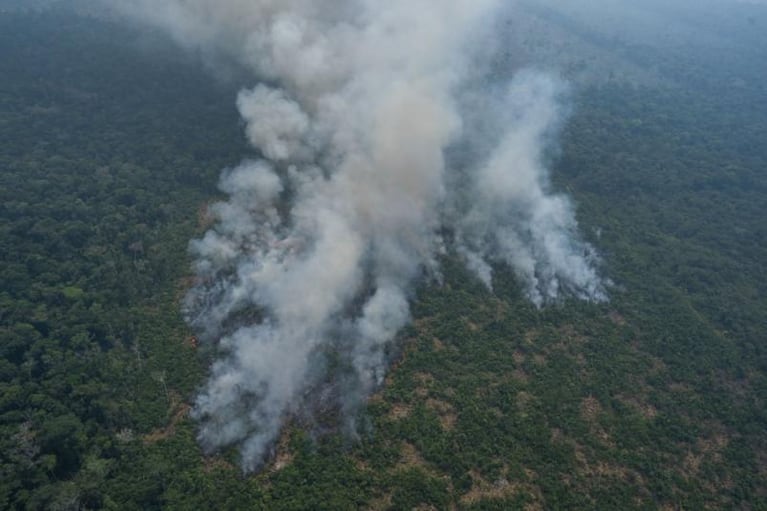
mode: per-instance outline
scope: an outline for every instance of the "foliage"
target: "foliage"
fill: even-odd
[[[272,458],[259,475],[242,477],[232,453],[204,457],[195,442],[195,426],[185,414],[196,387],[203,381],[206,361],[178,315],[187,272],[186,242],[201,230],[201,217],[220,169],[236,162],[246,152],[232,103],[235,82],[216,83],[163,41],[97,20],[52,11],[45,14],[0,13],[0,332],[0,507],[10,509],[659,509],[767,509],[767,349],[767,230],[767,165],[765,91],[753,81],[733,90],[724,76],[693,88],[644,89],[611,84],[580,91],[554,170],[555,185],[575,197],[582,230],[603,256],[603,272],[614,282],[609,305],[567,301],[539,310],[525,300],[509,269],[497,268],[493,292],[486,291],[450,253],[444,260],[444,283],[424,284],[414,302],[414,322],[403,334],[393,371],[364,414],[370,430],[356,443],[303,426],[298,419],[284,433]],[[712,73],[738,73],[739,61]]]

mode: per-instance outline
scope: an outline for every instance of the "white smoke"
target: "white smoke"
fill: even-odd
[[[468,267],[490,288],[492,279],[491,261],[507,263],[526,285],[529,298],[538,306],[560,296],[565,290],[582,298],[601,301],[607,298],[595,269],[596,255],[589,245],[579,241],[573,208],[566,196],[547,193],[549,181],[544,159],[547,143],[556,133],[563,117],[559,98],[563,93],[563,85],[549,77],[528,70],[517,74],[510,85],[502,108],[503,132],[498,144],[469,176],[468,190],[462,190],[467,207],[457,226],[460,251],[466,259]]]
[[[415,279],[432,269],[443,242],[437,234],[443,224],[453,226],[468,264],[490,286],[492,261],[506,261],[526,283],[532,299],[539,304],[557,298],[564,289],[591,301],[605,298],[592,264],[591,248],[574,240],[576,227],[572,209],[564,197],[546,194],[547,176],[540,157],[548,135],[559,119],[555,81],[528,74],[512,82],[504,115],[506,133],[494,151],[483,160],[456,170],[466,176],[467,189],[448,189],[445,149],[461,140],[463,123],[456,96],[469,74],[473,39],[491,24],[501,0],[337,0],[170,0],[123,3],[125,10],[166,29],[183,44],[209,56],[226,55],[249,67],[262,83],[240,93],[237,102],[250,141],[263,157],[224,173],[219,186],[230,199],[211,208],[217,219],[216,227],[191,245],[201,283],[189,293],[187,306],[192,324],[219,343],[222,353],[196,403],[193,414],[201,421],[200,441],[208,451],[239,444],[245,471],[257,468],[270,449],[286,417],[297,412],[323,378],[323,355],[339,349],[351,393],[340,397],[343,413],[354,416],[355,404],[383,382],[386,346],[409,320],[408,298]],[[464,209],[444,216],[444,205],[461,195]]]

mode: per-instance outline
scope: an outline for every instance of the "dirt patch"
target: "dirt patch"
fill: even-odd
[[[689,385],[684,383],[674,382],[675,383],[670,383],[668,387],[671,392],[678,393],[688,393],[693,392],[693,388]]]
[[[526,410],[529,406],[531,402],[535,399],[533,395],[525,391],[521,391],[517,393],[515,401],[518,409],[522,410]]]
[[[431,373],[425,372],[415,372],[412,377],[419,385],[425,386],[429,386],[434,383],[435,379]]]
[[[394,473],[405,470],[417,468],[425,473],[429,476],[445,480],[450,487],[449,476],[439,471],[436,467],[432,465],[423,458],[417,447],[407,441],[401,441],[400,457],[398,463],[392,468],[391,472]]]
[[[648,420],[652,420],[657,417],[658,413],[657,409],[642,397],[621,395],[617,396],[617,399],[624,404],[633,409],[643,417]]]
[[[618,326],[623,326],[627,323],[625,319],[621,314],[616,311],[613,311],[609,312],[608,316],[611,322]]]
[[[595,422],[601,412],[601,406],[599,402],[596,398],[592,396],[588,396],[581,401],[580,412],[581,416],[586,422],[593,423]]]
[[[461,503],[470,505],[478,502],[484,499],[497,500],[504,499],[516,495],[520,490],[519,485],[509,482],[504,476],[491,483],[484,480],[476,470],[471,470],[470,475],[473,481],[472,488],[460,498]]]
[[[143,437],[143,443],[146,445],[150,445],[162,440],[166,439],[174,435],[177,424],[187,417],[191,408],[189,404],[185,403],[180,403],[177,407],[166,427],[154,430]]]
[[[515,380],[522,383],[526,383],[530,380],[528,375],[524,370],[517,368],[518,369],[514,369],[511,373],[511,377]]]
[[[685,476],[689,479],[696,477],[700,471],[700,467],[703,461],[704,456],[701,454],[696,454],[692,452],[688,452],[683,462],[683,468]]]
[[[495,407],[490,407],[489,409],[488,407],[488,412],[495,417],[499,419],[505,416],[504,412],[499,408]]]
[[[399,465],[409,468],[418,467],[423,468],[427,467],[427,464],[416,447],[407,441],[403,441],[400,453],[400,461]]]
[[[370,466],[367,461],[354,457],[353,460],[355,467],[358,470],[362,472],[366,472],[366,471],[370,470]]]
[[[503,471],[501,477],[492,482],[485,480],[478,471],[472,470],[469,472],[473,483],[471,489],[459,498],[462,505],[470,505],[475,504],[483,500],[501,500],[510,498],[520,494],[524,494],[530,497],[532,501],[525,506],[525,511],[537,511],[543,509],[542,505],[543,499],[541,491],[537,486],[531,483],[514,481],[508,479],[508,466]]]
[[[230,463],[222,458],[218,457],[207,457],[203,459],[203,471],[206,473],[210,473],[216,470],[231,471],[238,470],[235,466]]]
[[[593,479],[607,478],[619,480],[627,484],[641,488],[641,492],[646,496],[651,495],[641,474],[626,466],[601,460],[590,460],[586,450],[582,445],[571,439],[563,438],[561,440],[573,446],[575,458],[578,465],[578,473],[588,478]]]
[[[620,465],[608,463],[603,461],[600,461],[590,467],[589,471],[593,474],[602,477],[608,477],[618,479],[625,481],[629,480],[629,475],[632,471],[627,467]]]
[[[215,215],[211,212],[209,203],[204,203],[198,207],[197,214],[197,226],[200,231],[208,230],[215,222]]]
[[[710,433],[705,436],[698,438],[693,449],[689,449],[679,469],[680,474],[688,480],[700,481],[704,489],[712,495],[721,495],[723,491],[728,491],[735,487],[735,483],[730,475],[720,470],[724,462],[723,453],[729,445],[730,439],[721,423],[709,421],[706,425]]]
[[[523,364],[526,358],[525,354],[518,350],[517,350],[512,354],[512,358],[515,363],[515,364],[519,365]]]
[[[707,438],[702,438],[697,441],[697,445],[700,452],[713,457],[716,462],[721,461],[721,454],[727,447],[730,441],[729,437],[723,433],[719,433]]]
[[[727,391],[729,396],[738,403],[743,403],[747,400],[749,395],[753,395],[754,391],[751,382],[754,376],[737,379],[731,378],[722,371],[717,371],[717,378]]]
[[[576,330],[575,326],[567,324],[556,329],[554,337],[556,341],[549,344],[544,348],[544,354],[549,355],[554,354],[558,356],[560,354],[567,354],[571,356],[580,352],[582,347],[587,343],[588,337],[581,334]]]
[[[200,282],[197,276],[190,275],[186,275],[186,276],[179,278],[176,284],[175,297],[175,301],[178,302],[182,301],[189,291],[194,287]]]
[[[587,337],[577,332],[575,326],[569,324],[561,326],[558,330],[560,336],[566,340],[568,345],[581,345],[585,343],[588,339]]]
[[[190,335],[185,339],[184,344],[189,347],[193,349],[197,349],[199,346],[199,341],[196,336],[192,335]]]
[[[415,394],[419,397],[424,398],[429,394],[429,390],[432,386],[435,380],[434,376],[427,372],[418,372],[413,375],[413,380],[416,382],[417,386],[415,390]]]
[[[281,471],[292,464],[295,458],[295,453],[292,451],[290,443],[294,429],[288,426],[282,429],[278,440],[274,447],[274,448],[271,458],[265,468],[266,473],[273,473]]]
[[[667,367],[665,363],[662,359],[658,358],[659,357],[649,356],[650,366],[650,374],[653,375],[663,374],[663,373],[667,372]]]
[[[598,419],[602,411],[601,403],[593,396],[588,396],[582,400],[580,412],[582,419],[589,424],[589,428],[593,436],[600,440],[602,444],[608,447],[614,447],[614,443],[609,434],[599,423]]]
[[[532,329],[527,331],[526,331],[523,337],[525,344],[531,345],[535,343],[540,337],[540,331],[536,329]]]
[[[388,493],[376,498],[369,502],[367,507],[367,511],[384,511],[392,509],[392,505],[393,497],[392,493]]]
[[[432,398],[426,399],[426,407],[434,411],[438,415],[440,424],[444,430],[448,431],[453,430],[457,419],[457,415],[453,406],[453,405],[445,401]]]
[[[388,414],[388,418],[395,421],[403,419],[409,417],[412,412],[412,406],[402,403],[396,403],[392,405],[392,406]]]
[[[433,323],[435,319],[434,316],[424,317],[413,320],[413,325],[418,332],[422,332],[430,328],[431,323]]]
[[[408,354],[416,348],[416,339],[412,337],[404,339],[402,345],[402,350],[393,362],[387,373],[384,382],[383,388],[390,387],[393,382],[394,376],[398,371],[402,365],[406,363]],[[418,320],[416,322],[426,322],[429,318]]]

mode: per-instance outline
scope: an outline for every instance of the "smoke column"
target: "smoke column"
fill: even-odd
[[[464,180],[464,186],[454,192],[463,207],[455,224],[458,235],[458,250],[464,257],[468,267],[491,289],[493,272],[488,262],[502,262],[508,264],[525,284],[529,298],[539,307],[566,292],[587,300],[602,301],[607,299],[604,288],[594,268],[597,257],[592,247],[579,241],[573,208],[565,196],[547,193],[549,178],[543,159],[548,140],[555,139],[563,118],[559,99],[565,92],[564,85],[549,77],[530,71],[523,71],[516,74],[502,99],[492,101],[494,114],[474,104],[474,111],[483,114],[477,122],[489,126],[493,133],[501,133],[491,150],[479,158],[479,163]]]
[[[308,396],[329,379],[337,378],[342,414],[351,422],[364,398],[382,383],[385,370],[384,348],[409,320],[409,295],[417,278],[438,271],[436,258],[444,244],[438,233],[444,225],[456,233],[456,245],[470,267],[490,287],[492,262],[506,262],[526,284],[530,298],[538,305],[557,298],[563,290],[589,300],[605,300],[604,290],[593,268],[593,249],[578,240],[572,208],[564,197],[546,194],[547,176],[541,160],[545,145],[561,120],[558,83],[532,72],[518,76],[510,85],[501,110],[468,121],[459,104],[472,67],[469,49],[490,26],[500,0],[335,0],[168,0],[121,3],[122,10],[169,31],[180,43],[215,60],[219,55],[235,59],[252,70],[258,85],[240,92],[236,102],[249,139],[261,156],[224,172],[219,186],[230,198],[211,207],[218,223],[191,247],[200,283],[189,293],[186,306],[190,323],[219,344],[220,354],[192,412],[200,422],[199,441],[208,452],[232,445],[240,446],[244,471],[256,470],[268,454],[286,418],[302,411]],[[504,128],[493,149],[454,170],[446,164],[446,150],[477,133],[493,131],[496,126]],[[326,366],[331,352],[341,358],[341,369],[330,375]],[[463,175],[457,188],[450,174]]]

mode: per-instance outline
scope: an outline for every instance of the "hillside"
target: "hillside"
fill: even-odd
[[[758,32],[744,32],[737,59],[728,45],[710,59],[699,57],[705,47],[682,45],[677,53],[628,44],[616,49],[570,18],[551,19],[540,9],[524,14],[542,20],[563,48],[580,48],[587,58],[582,68],[568,56],[549,58],[547,66],[572,70],[572,111],[553,161],[553,186],[573,197],[581,231],[602,257],[600,272],[612,280],[609,303],[593,304],[571,299],[539,309],[530,303],[511,271],[499,267],[491,293],[459,263],[459,255],[448,249],[443,260],[443,282],[423,281],[413,302],[413,321],[400,335],[385,385],[372,397],[363,413],[364,432],[356,442],[338,433],[332,411],[319,409],[320,425],[295,414],[262,472],[243,476],[234,449],[204,457],[195,439],[196,425],[187,415],[216,349],[198,341],[180,316],[180,301],[192,282],[187,242],[205,230],[219,172],[250,155],[234,105],[238,78],[216,81],[198,62],[163,39],[110,22],[57,11],[42,13],[0,12],[0,501],[3,509],[603,509],[767,509],[767,145],[767,65]],[[511,67],[557,55],[527,38],[528,57],[493,64]],[[605,69],[626,70],[605,78]]]

